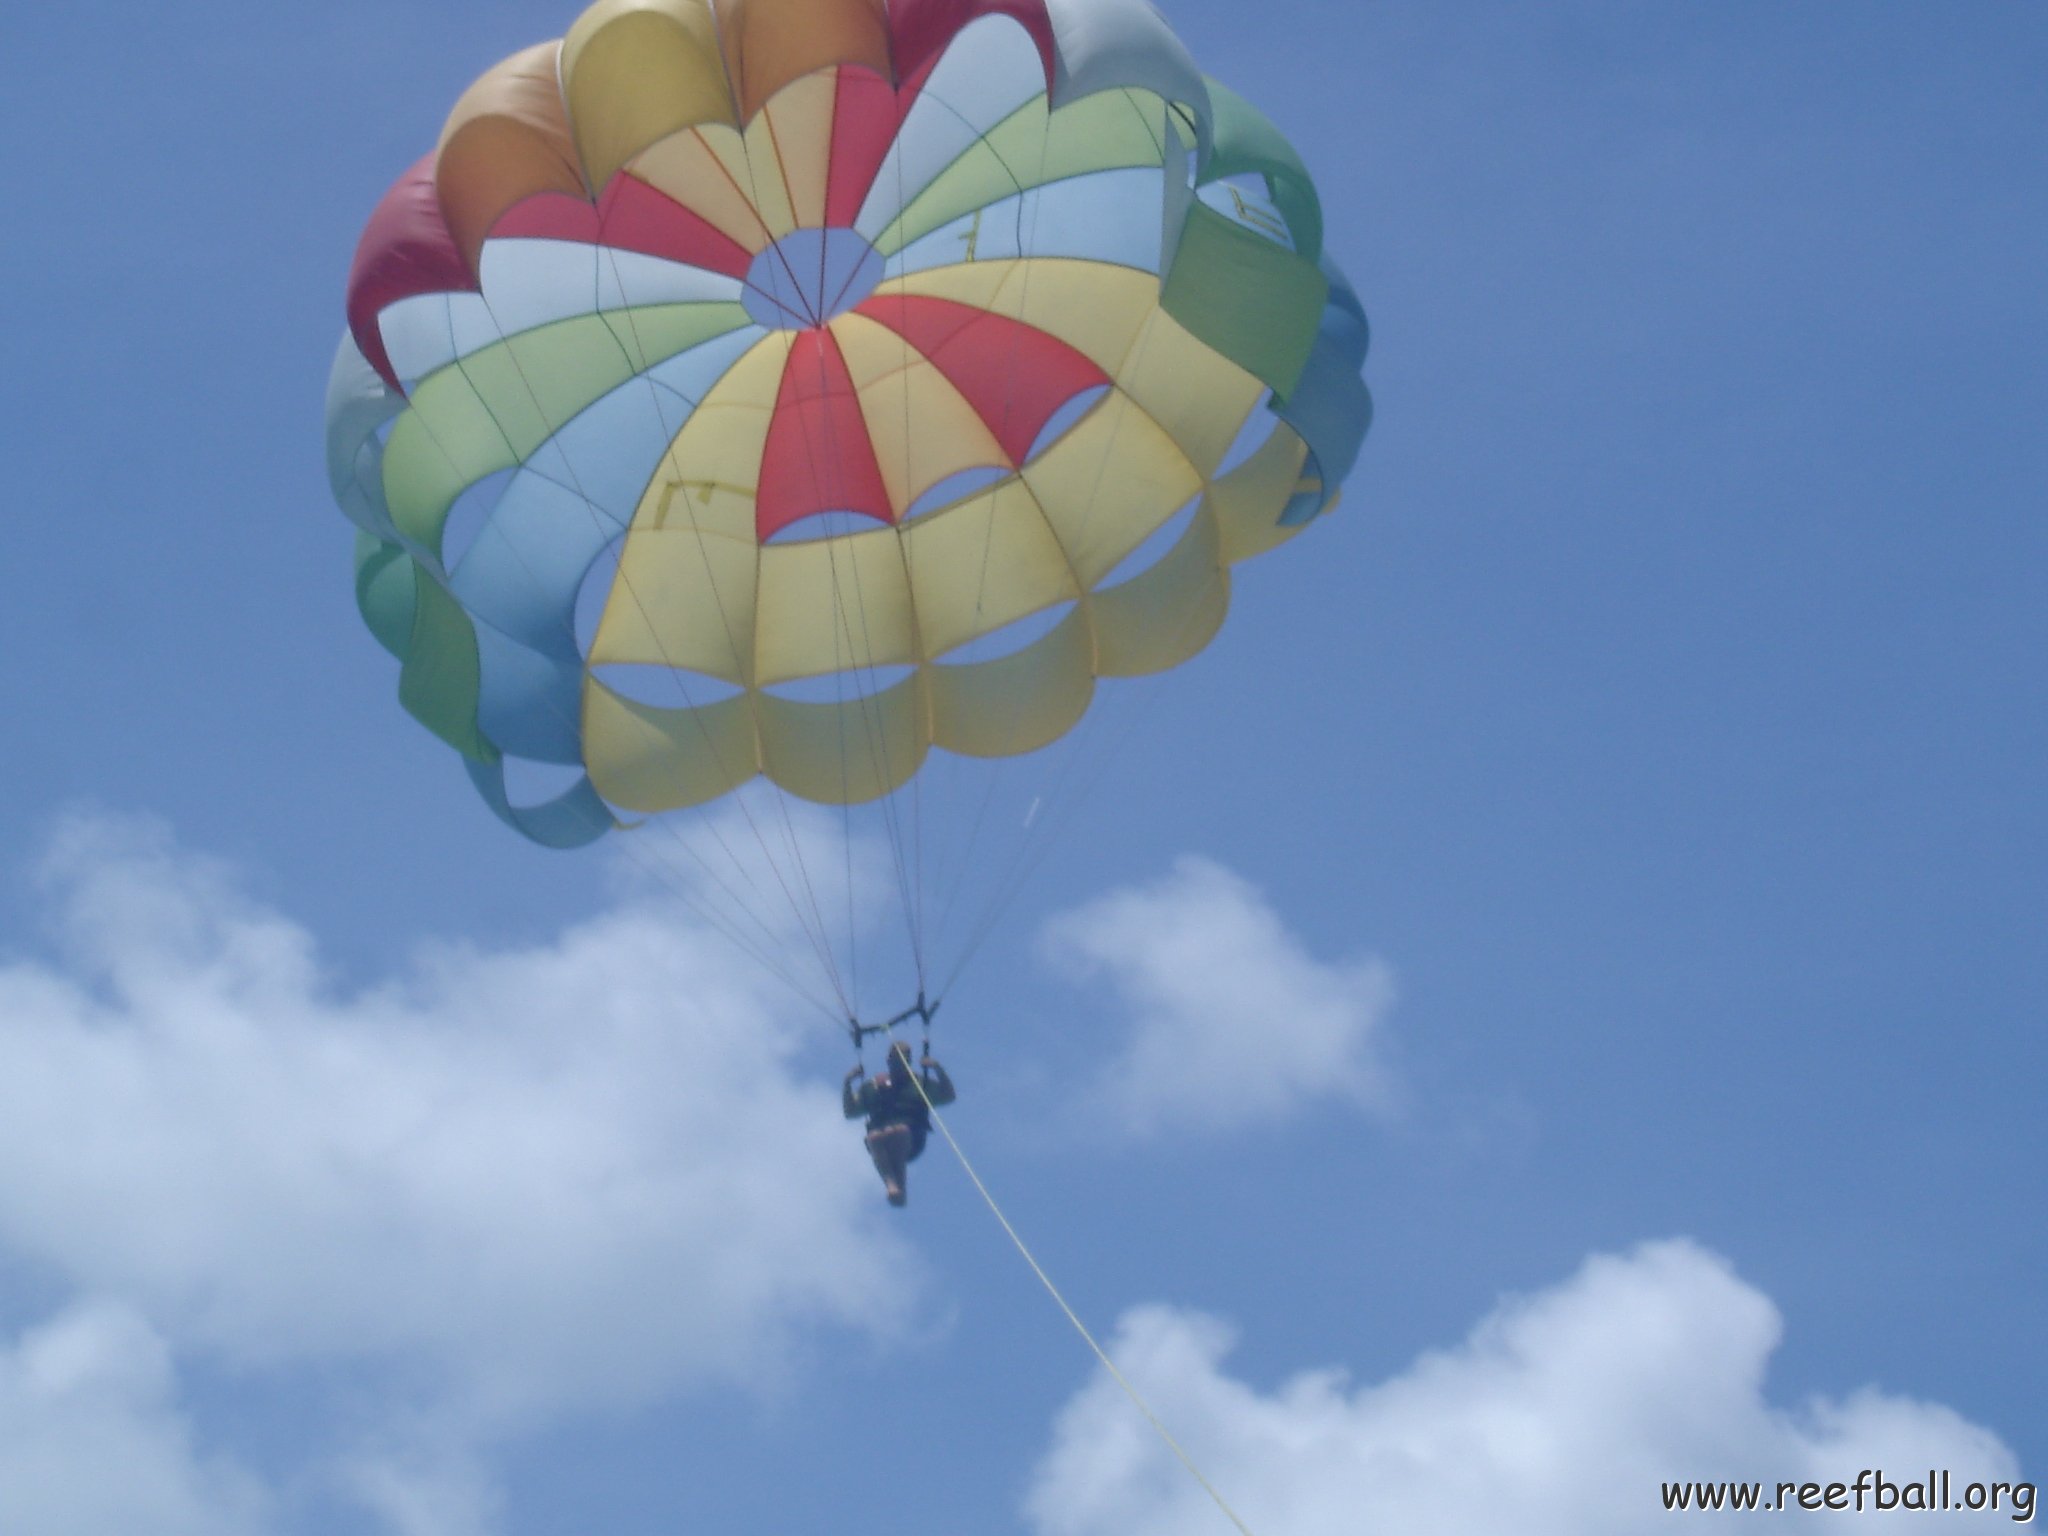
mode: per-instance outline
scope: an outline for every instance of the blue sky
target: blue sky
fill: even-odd
[[[1198,60],[1272,114],[1319,178],[1330,239],[1373,317],[1376,426],[1339,514],[1243,572],[1222,639],[1153,692],[1120,752],[953,998],[940,1038],[963,1091],[953,1122],[1014,1220],[1255,1530],[1645,1531],[1660,1477],[1851,1478],[1864,1465],[2036,1477],[2048,1452],[2040,1088],[2048,897],[2048,532],[2048,210],[2048,18],[2025,7],[1179,4],[1166,12]],[[906,1216],[886,1211],[831,1095],[845,1049],[673,907],[630,857],[529,849],[485,813],[450,756],[397,709],[393,667],[359,626],[320,454],[320,403],[357,230],[471,77],[572,20],[573,5],[44,7],[8,20],[5,441],[14,491],[0,680],[0,1526],[45,1536],[779,1532],[843,1525],[893,1469],[915,1477],[925,1529],[1059,1536],[1228,1528],[1143,1440],[955,1166],[929,1155]]]

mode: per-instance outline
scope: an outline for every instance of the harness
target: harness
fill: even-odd
[[[911,1080],[909,1073],[919,1069],[909,1068],[904,1074],[887,1068],[868,1082],[869,1099],[866,1125],[870,1133],[900,1125],[908,1127],[911,1133],[910,1158],[915,1158],[923,1151],[933,1123],[927,1098],[919,1082]],[[924,1027],[924,1050],[929,1054],[931,1024],[940,1004],[928,1001],[921,990],[916,1003],[882,1024],[866,1025],[851,1017],[847,1023],[858,1061],[865,1040],[872,1035],[892,1035],[896,1026],[917,1018]]]
[[[884,1072],[871,1081],[873,1096],[867,1119],[868,1130],[878,1130],[901,1124],[911,1128],[914,1145],[921,1148],[931,1129],[930,1109],[915,1083],[899,1079],[895,1072]]]

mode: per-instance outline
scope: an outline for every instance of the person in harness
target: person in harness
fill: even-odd
[[[863,1065],[857,1064],[845,1077],[841,1099],[846,1119],[867,1118],[865,1142],[891,1205],[901,1207],[907,1203],[907,1166],[923,1152],[931,1127],[930,1107],[951,1104],[956,1096],[954,1086],[944,1069],[928,1053],[914,1067],[909,1045],[898,1041],[890,1046],[885,1068],[872,1079],[866,1079]]]

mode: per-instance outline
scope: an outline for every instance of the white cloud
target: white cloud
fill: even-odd
[[[1105,979],[1132,1014],[1130,1040],[1105,1070],[1097,1091],[1101,1102],[1131,1134],[1147,1135],[1190,1126],[1225,1129],[1281,1118],[1305,1103],[1327,1099],[1375,1108],[1385,1103],[1389,1081],[1378,1059],[1378,1038],[1392,995],[1391,972],[1377,959],[1324,962],[1312,956],[1256,888],[1210,860],[1184,855],[1167,876],[1149,885],[1113,892],[1052,920],[1044,936],[1049,957],[1079,979]]]
[[[1870,1391],[1785,1410],[1766,1401],[1763,1379],[1782,1328],[1776,1308],[1713,1255],[1682,1241],[1594,1259],[1558,1288],[1501,1306],[1458,1348],[1427,1356],[1387,1383],[1353,1389],[1341,1371],[1303,1373],[1265,1394],[1222,1371],[1232,1335],[1214,1319],[1156,1306],[1127,1314],[1112,1352],[1252,1530],[1306,1536],[1356,1536],[1359,1531],[1429,1531],[1434,1536],[1627,1536],[1680,1520],[1682,1528],[1722,1529],[1763,1518],[1790,1532],[1857,1520],[1855,1513],[1666,1515],[1659,1490],[1665,1480],[1849,1481],[1869,1467],[1898,1483],[1941,1467],[1964,1479],[2014,1480],[2015,1460],[1995,1436],[1946,1408]],[[1177,1536],[1230,1527],[1110,1381],[1099,1376],[1063,1409],[1029,1495],[1028,1515],[1039,1536]],[[1958,1528],[1956,1514],[1892,1514],[1885,1529]]]
[[[888,1334],[915,1304],[921,1271],[882,1207],[859,1142],[840,1118],[835,1087],[798,1070],[809,1027],[715,937],[645,891],[547,945],[506,953],[440,946],[376,989],[344,995],[323,976],[310,935],[241,895],[229,873],[135,822],[79,819],[58,836],[42,875],[59,958],[0,962],[0,1248],[33,1258],[85,1293],[117,1297],[183,1349],[261,1370],[343,1363],[381,1373],[393,1414],[409,1403],[450,1431],[448,1448],[415,1466],[367,1445],[345,1475],[396,1531],[485,1528],[490,1490],[464,1470],[465,1446],[562,1414],[713,1386],[774,1384],[809,1331],[821,1326]]]
[[[199,1453],[190,1426],[175,1409],[171,1362],[164,1342],[135,1312],[116,1303],[79,1303],[0,1353],[0,1530],[34,1536],[245,1536],[267,1529],[265,1499],[253,1478],[230,1462]]]
[[[416,1421],[405,1425],[404,1444],[388,1428],[379,1445],[358,1450],[339,1467],[337,1480],[347,1495],[396,1536],[487,1536],[497,1529],[504,1501],[494,1477],[471,1445],[446,1443],[445,1434],[433,1423]]]

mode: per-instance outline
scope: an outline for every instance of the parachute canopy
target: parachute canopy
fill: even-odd
[[[353,266],[328,408],[328,452],[337,501],[359,526],[356,595],[371,632],[402,661],[401,702],[461,754],[496,813],[539,842],[572,846],[634,817],[712,801],[761,775],[789,794],[830,805],[869,802],[905,786],[934,751],[990,759],[1034,752],[1080,722],[1103,679],[1161,671],[1198,652],[1223,622],[1232,564],[1286,540],[1331,505],[1367,428],[1364,312],[1322,247],[1322,210],[1301,159],[1254,108],[1203,75],[1143,0],[600,0],[566,34],[491,68],[457,101],[435,149],[402,176],[370,218]],[[518,806],[506,788],[506,759],[562,766],[566,788]]]

